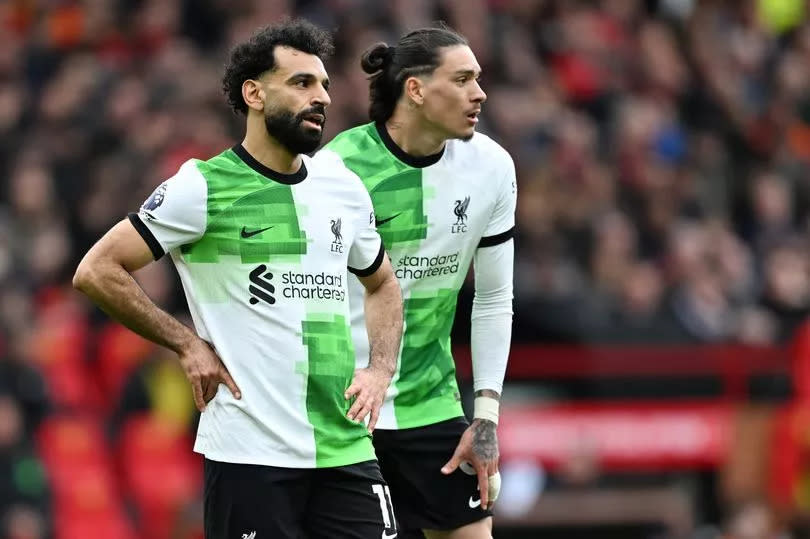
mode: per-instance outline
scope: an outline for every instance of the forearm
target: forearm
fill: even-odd
[[[391,273],[391,277],[384,282],[372,292],[367,292],[365,298],[365,317],[370,346],[369,368],[381,370],[392,377],[396,370],[403,325],[401,290],[395,277]]]
[[[471,348],[473,369],[474,387],[477,397],[480,391],[491,390],[486,396],[499,397],[502,390],[511,341],[512,319],[513,280],[512,276],[514,249],[512,240],[503,244],[491,247],[479,248],[475,257],[475,296],[473,302],[471,322]]]
[[[154,304],[137,283],[129,272],[121,266],[109,261],[82,263],[74,279],[74,286],[86,295],[111,317],[138,334],[179,354],[196,335],[192,330]]]

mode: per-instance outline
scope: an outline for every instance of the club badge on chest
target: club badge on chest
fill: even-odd
[[[341,227],[341,218],[340,218],[330,220],[331,226],[331,231],[334,236],[334,239],[331,245],[330,251],[334,253],[344,253],[344,247],[342,242]]]
[[[454,205],[453,212],[456,218],[456,222],[451,225],[451,233],[455,234],[464,233],[467,231],[467,211],[470,201],[470,196],[466,196],[463,200],[459,199],[455,200]]]

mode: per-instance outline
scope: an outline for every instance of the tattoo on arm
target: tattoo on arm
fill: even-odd
[[[500,394],[494,390],[486,389],[482,389],[474,392],[475,397],[489,397],[500,401]]]
[[[499,454],[496,430],[496,425],[491,421],[483,419],[476,419],[473,423],[473,452],[479,459],[488,461],[497,459]]]
[[[472,424],[473,434],[473,453],[483,460],[492,460],[497,459],[499,454],[496,428],[496,424],[488,420],[479,418],[474,420]],[[475,390],[475,397],[487,397],[500,400],[500,396],[498,392],[489,389]]]

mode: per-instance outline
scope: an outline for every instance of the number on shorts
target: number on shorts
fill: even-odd
[[[377,494],[379,501],[384,523],[385,529],[396,529],[396,525],[391,523],[395,522],[393,514],[389,487],[387,485],[377,484],[373,484],[372,487],[373,492]]]

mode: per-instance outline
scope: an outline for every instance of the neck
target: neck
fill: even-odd
[[[248,117],[246,134],[242,144],[246,151],[261,164],[277,172],[284,174],[294,174],[300,169],[302,162],[301,154],[294,154],[281,144],[271,135],[267,131],[263,118],[255,114]]]
[[[398,106],[391,117],[386,121],[385,126],[392,140],[407,154],[418,157],[433,155],[441,151],[447,139],[415,114],[409,114]]]

